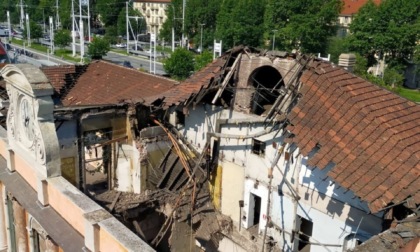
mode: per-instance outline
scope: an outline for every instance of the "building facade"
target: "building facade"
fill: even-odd
[[[147,24],[147,33],[153,33],[158,35],[159,34],[163,24],[167,18],[166,13],[166,9],[170,7],[171,0],[135,0],[134,3],[134,9],[139,10],[143,17],[144,17]]]
[[[360,8],[364,6],[368,1],[369,0],[343,0],[343,6],[341,11],[339,15],[338,22],[339,27],[338,30],[338,36],[342,37],[346,36],[349,32],[349,28],[355,14],[357,14]],[[373,1],[376,5],[380,5],[381,0],[376,0],[374,1]]]

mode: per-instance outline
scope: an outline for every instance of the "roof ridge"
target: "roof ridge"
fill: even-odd
[[[134,68],[130,68],[122,66],[123,65],[115,64],[115,63],[104,60],[97,60],[92,63],[105,63],[114,66],[116,66],[123,69],[133,71],[146,75],[171,81],[179,84],[180,82],[170,78],[159,75],[153,74],[149,72],[139,70]],[[89,66],[92,62],[88,64]]]

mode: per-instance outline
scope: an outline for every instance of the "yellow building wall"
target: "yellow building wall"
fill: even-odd
[[[114,139],[116,139],[122,137],[127,136],[130,131],[128,129],[127,121],[127,117],[120,117],[111,120],[112,130],[113,128],[112,137]]]
[[[223,162],[223,179],[221,182],[222,193],[221,202],[221,212],[226,215],[231,217],[234,222],[239,222],[240,215],[240,211],[239,204],[238,200],[243,200],[244,186],[245,168],[234,163],[228,162]]]
[[[221,206],[222,178],[222,173],[223,169],[220,165],[215,169],[214,169],[210,175],[209,184],[210,194],[212,198],[212,201],[214,205],[217,210],[221,210]]]
[[[68,157],[64,158],[61,158],[61,168],[62,176],[71,183],[75,186],[77,186],[76,165],[76,158],[74,157]]]

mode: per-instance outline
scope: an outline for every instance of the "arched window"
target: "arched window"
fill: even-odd
[[[249,78],[248,83],[248,88],[254,88],[254,92],[252,97],[251,106],[251,111],[257,115],[261,115],[265,112],[268,112],[271,107],[278,97],[280,88],[284,85],[281,74],[274,68],[270,66],[262,66],[262,67],[255,69]]]

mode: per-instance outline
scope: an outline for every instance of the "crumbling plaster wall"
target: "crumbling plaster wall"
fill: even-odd
[[[243,54],[241,59],[237,83],[237,87],[238,89],[235,94],[235,102],[234,107],[236,111],[240,111],[250,113],[252,96],[254,92],[253,87],[249,86],[251,77],[254,72],[259,68],[266,66],[270,66],[277,70],[284,79],[285,84],[289,81],[293,74],[299,67],[295,64],[296,60],[293,58],[276,58],[273,60],[268,57],[264,56],[254,55],[247,55]]]
[[[61,166],[62,176],[71,182],[76,187],[80,186],[79,183],[79,158],[78,147],[77,124],[77,120],[72,120],[70,121],[56,122],[57,135],[59,143],[60,149]]]
[[[349,191],[345,190],[331,180],[325,173],[332,167],[328,167],[323,170],[306,166],[306,158],[300,156],[298,149],[286,144],[282,151],[282,155],[274,168],[271,189],[270,217],[275,227],[268,229],[268,235],[273,237],[280,244],[290,240],[289,234],[294,230],[294,223],[296,214],[313,222],[313,242],[342,245],[346,236],[355,232],[359,225],[358,234],[369,236],[380,232],[381,224],[380,216],[375,216],[367,213],[366,203],[362,202]],[[245,204],[242,214],[242,228],[249,228],[252,223],[253,206],[250,201],[252,194],[261,197],[260,223],[259,228],[261,234],[265,226],[265,218],[268,198],[269,174],[268,169],[283,144],[281,132],[276,137],[274,132],[256,138],[266,144],[264,156],[252,153],[252,139],[230,138],[221,138],[220,142],[219,163],[222,169],[221,177],[222,181],[221,196],[221,213],[231,216],[234,222],[238,223],[239,207],[239,200],[244,200]],[[193,146],[205,146],[207,132],[220,131],[218,133],[245,136],[264,131],[264,126],[261,122],[263,118],[250,114],[226,110],[221,110],[214,106],[204,105],[191,109],[186,117],[185,126],[180,130]],[[284,182],[282,172],[292,188],[298,192],[301,199],[296,207],[292,192]],[[225,119],[240,119],[241,117],[244,123],[228,124],[224,125],[219,123]],[[235,185],[240,180],[244,181],[242,189],[237,189]],[[312,246],[315,251],[325,251],[323,246]],[[279,184],[282,191],[283,197],[278,192]],[[238,194],[239,190],[243,190],[243,195]],[[284,237],[280,230],[285,230]],[[255,185],[258,180],[258,186]]]

